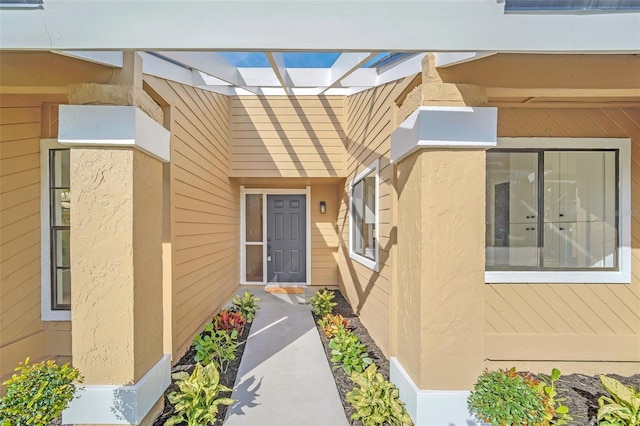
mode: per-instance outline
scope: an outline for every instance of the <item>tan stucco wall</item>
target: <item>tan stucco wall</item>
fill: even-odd
[[[63,362],[70,361],[71,349],[70,322],[42,322],[41,318],[40,191],[40,138],[57,136],[56,127],[50,124],[55,121],[56,103],[65,102],[64,96],[38,95],[1,95],[0,100],[0,382],[7,378],[18,364],[29,357],[34,361],[49,357]]]
[[[482,323],[484,306],[477,301],[482,300],[484,288],[484,179],[485,157],[484,150],[443,150],[422,150],[399,163],[398,170],[398,286],[399,320],[396,325],[398,329],[398,359],[421,389],[453,390],[470,388],[482,369],[483,349]]]
[[[636,196],[640,194],[638,162],[640,158],[640,108],[620,109],[616,108],[568,109],[500,108],[498,116],[498,135],[506,137],[628,137],[632,139],[631,203],[632,235],[632,283],[628,284],[493,284],[485,285],[485,322],[486,356],[495,366],[504,364],[544,366],[543,361],[548,359],[579,361],[564,364],[563,372],[568,373],[573,371],[594,374],[605,370],[614,371],[619,367],[621,373],[640,369],[640,282],[637,273],[640,269],[637,242],[640,237],[640,217],[634,213],[639,205]],[[588,362],[595,361],[619,361],[605,367],[603,363]],[[636,364],[629,364],[622,361],[636,361]]]
[[[231,145],[229,154],[231,176],[239,177],[345,177],[344,118],[344,96],[268,96],[264,97],[250,96],[230,97]]]

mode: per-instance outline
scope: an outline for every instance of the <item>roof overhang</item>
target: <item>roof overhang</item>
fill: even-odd
[[[174,50],[347,51],[358,52],[381,51],[411,51],[596,52],[640,52],[640,12],[538,14],[534,13],[514,14],[504,13],[504,2],[497,0],[424,0],[420,1],[336,0],[303,1],[297,0],[263,1],[239,0],[164,0],[160,1],[118,0],[84,1],[70,0],[45,0],[41,9],[0,9],[0,49],[70,50],[136,50],[143,51]]]

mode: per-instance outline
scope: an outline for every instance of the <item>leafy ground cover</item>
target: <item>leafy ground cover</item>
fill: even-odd
[[[563,404],[568,407],[573,420],[569,425],[574,426],[597,426],[596,416],[598,408],[598,399],[603,395],[607,395],[600,382],[599,377],[580,374],[562,375],[556,384],[558,391],[558,398],[564,398]],[[333,313],[341,315],[350,322],[349,328],[357,335],[366,348],[369,355],[378,367],[378,372],[382,374],[384,378],[389,379],[389,362],[355,314],[344,297],[339,291],[335,291],[335,298],[332,300],[338,304],[333,309]],[[346,395],[354,386],[352,381],[342,368],[332,369],[333,374],[347,418],[351,418],[355,410],[346,400]],[[637,389],[640,385],[640,374],[625,377],[613,374],[608,375],[618,380],[626,386],[632,386]],[[317,323],[320,317],[313,314],[328,361],[331,359],[331,350],[329,346],[329,340]],[[351,425],[358,426],[363,425],[360,421],[352,421]]]

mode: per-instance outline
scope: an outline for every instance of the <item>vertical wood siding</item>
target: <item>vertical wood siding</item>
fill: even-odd
[[[344,177],[344,132],[343,128],[344,104],[344,96],[306,96],[288,97],[278,96],[266,97],[244,96],[231,98],[231,148],[230,152],[231,176],[238,177]]]
[[[200,329],[239,287],[239,185],[229,180],[229,99],[225,96],[152,77],[145,77],[146,82],[171,105],[171,164],[170,169],[172,265],[172,335],[174,362],[178,359]]]
[[[11,373],[17,364],[29,356],[34,361],[47,357],[68,359],[71,353],[70,334],[70,324],[54,322],[43,324],[41,317],[40,188],[40,138],[54,135],[49,133],[50,123],[41,123],[44,108],[48,114],[50,108],[42,105],[46,98],[35,96],[4,95],[0,97],[0,379]],[[58,337],[58,344],[48,344]]]
[[[347,154],[346,163],[347,179],[341,199],[338,215],[338,230],[340,242],[338,257],[339,275],[342,287],[355,311],[383,351],[388,354],[390,347],[389,324],[392,271],[390,253],[392,244],[391,235],[393,231],[392,202],[393,168],[390,164],[390,136],[393,129],[393,115],[394,103],[412,78],[408,78],[383,85],[348,97],[346,108],[346,118]],[[349,258],[349,184],[354,177],[372,164],[376,159],[380,159],[379,216],[379,245],[380,267],[378,273]]]
[[[492,284],[486,286],[485,295],[487,354],[488,359],[515,359],[538,360],[548,359],[640,361],[640,216],[632,213],[632,284]],[[498,122],[498,135],[504,137],[623,137],[632,139],[631,203],[633,212],[640,212],[640,109],[499,109]]]

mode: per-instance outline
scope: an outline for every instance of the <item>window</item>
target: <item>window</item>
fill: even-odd
[[[365,170],[352,181],[350,189],[350,257],[378,272],[378,209],[379,159],[374,164]]]
[[[42,268],[41,272],[42,280],[42,320],[70,320],[71,288],[70,261],[70,172],[69,168],[70,150],[54,141],[50,140],[43,140],[41,144],[41,165],[42,205],[41,209],[42,235]]]
[[[567,272],[619,272],[623,263],[621,233],[628,230],[628,226],[621,224],[632,212],[621,205],[621,147],[605,143],[598,148],[582,146],[579,142],[571,146],[553,145],[553,140],[546,140],[545,146],[533,146],[524,138],[518,148],[500,146],[488,151],[486,158],[486,271],[521,271],[529,273],[524,277],[531,277],[531,272],[564,272],[555,276],[558,281],[575,282]],[[598,275],[598,280],[607,275]],[[555,278],[551,273],[547,278]]]

